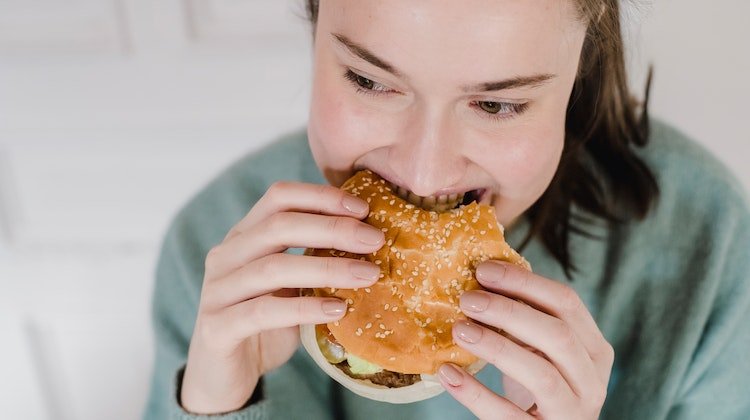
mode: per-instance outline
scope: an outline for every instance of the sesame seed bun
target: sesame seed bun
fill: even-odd
[[[397,196],[387,182],[369,170],[362,170],[345,182],[342,189],[369,202],[370,212],[365,222],[383,230],[386,244],[373,254],[363,255],[328,249],[307,249],[305,255],[344,257],[370,261],[381,267],[380,280],[369,288],[349,289],[320,288],[311,291],[315,296],[340,298],[348,303],[348,312],[341,320],[327,324],[329,331],[346,351],[390,371],[406,374],[420,374],[423,380],[412,385],[391,389],[360,379],[351,378],[326,360],[318,347],[313,326],[302,326],[301,331],[302,342],[308,352],[328,374],[358,394],[381,401],[411,402],[437,395],[443,389],[434,377],[441,364],[452,363],[468,369],[472,375],[486,364],[453,342],[451,331],[453,323],[467,318],[459,308],[459,297],[464,291],[482,289],[474,277],[477,264],[490,259],[508,261],[530,270],[530,264],[505,242],[503,228],[497,221],[493,207],[474,202],[440,213],[419,208]]]

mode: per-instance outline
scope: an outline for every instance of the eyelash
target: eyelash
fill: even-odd
[[[477,108],[482,117],[493,121],[506,120],[513,118],[522,114],[528,109],[528,103],[497,102],[493,101],[472,101],[472,107]],[[358,81],[359,78],[367,80],[371,82],[380,89],[388,89],[383,85],[354,72],[350,69],[347,69],[344,74],[344,78],[349,81],[351,85],[355,88],[357,93],[372,97],[383,95],[393,91],[371,89],[363,88]],[[483,102],[499,104],[502,110],[495,114],[490,113],[482,110],[478,104]]]

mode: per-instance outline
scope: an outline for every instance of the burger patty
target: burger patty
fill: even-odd
[[[406,374],[385,370],[372,374],[356,374],[352,373],[349,365],[346,360],[335,365],[349,376],[356,379],[365,379],[370,381],[375,384],[386,386],[390,388],[397,388],[411,385],[422,380],[420,374]]]

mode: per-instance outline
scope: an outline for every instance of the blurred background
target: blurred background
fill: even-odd
[[[305,123],[310,89],[310,39],[302,0],[0,0],[0,353],[0,415],[4,418],[43,419],[138,419],[146,399],[153,351],[149,317],[153,271],[162,235],[173,214],[192,194],[236,158]],[[651,112],[695,137],[729,166],[746,187],[750,186],[750,136],[747,130],[750,63],[750,28],[746,24],[750,3],[734,0],[715,3],[696,0],[634,1],[624,13],[632,85],[640,92],[648,62],[656,65]]]

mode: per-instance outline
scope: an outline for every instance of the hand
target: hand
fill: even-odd
[[[296,256],[282,253],[289,247],[328,248],[362,254],[376,252],[385,243],[382,231],[359,220],[367,216],[369,209],[367,203],[334,187],[288,182],[280,182],[273,185],[240,222],[229,231],[222,243],[211,249],[206,257],[204,279],[195,327],[192,335],[181,392],[181,404],[188,412],[206,414],[222,413],[237,410],[249,399],[262,375],[286,362],[298,346],[298,325],[327,323],[339,319],[345,314],[346,304],[337,298],[298,297],[298,288],[317,288],[321,287],[354,288],[371,285],[379,278],[380,268],[371,262],[333,257]]]
[[[528,410],[492,392],[472,376],[450,364],[443,365],[439,371],[442,384],[451,395],[481,419],[498,418],[597,419],[603,405],[614,358],[613,348],[605,339],[588,311],[575,291],[567,285],[541,277],[514,265],[498,261],[489,261],[477,266],[477,279],[487,291],[470,291],[461,296],[461,308],[468,317],[503,331],[499,333],[471,321],[457,322],[453,328],[453,337],[457,344],[497,367],[502,373],[529,391],[535,404]]]

